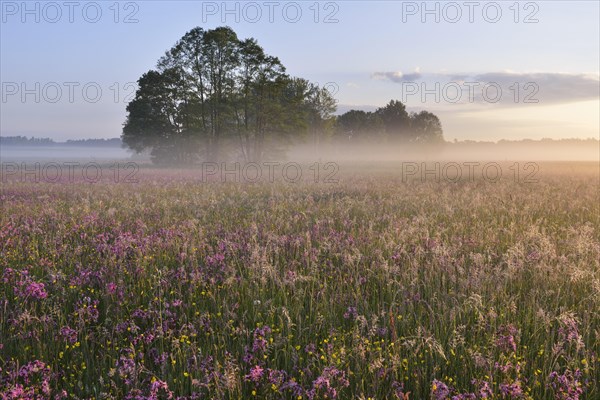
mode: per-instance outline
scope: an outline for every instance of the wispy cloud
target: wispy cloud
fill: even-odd
[[[407,99],[433,101],[434,97],[430,92],[439,86],[440,99],[435,103],[472,104],[488,104],[511,105],[531,103],[544,104],[557,104],[599,99],[600,81],[598,74],[542,72],[516,72],[512,71],[490,72],[476,74],[455,72],[450,72],[423,74],[417,70],[414,74],[403,74],[399,72],[376,72],[371,75],[371,79],[387,80],[395,84],[402,84],[407,93],[410,85],[410,95]]]
[[[589,100],[598,99],[600,94],[600,81],[598,75],[565,73],[551,73],[547,72],[535,73],[497,72],[492,72],[478,75],[474,77],[474,81],[484,83],[494,83],[500,86],[503,91],[509,91],[517,84],[521,90],[528,93],[539,100],[540,104],[548,104],[565,103]],[[538,88],[537,93],[533,95],[533,89],[528,90],[524,89],[527,84],[532,84],[531,88]]]
[[[371,79],[382,80],[389,80],[396,83],[409,81],[413,81],[417,80],[421,78],[420,68],[418,66],[414,72],[405,74],[400,71],[390,72],[376,72],[371,75]]]

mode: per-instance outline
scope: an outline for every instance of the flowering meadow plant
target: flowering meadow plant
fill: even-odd
[[[530,185],[510,181],[404,182],[397,176],[374,170],[341,174],[339,183],[205,183],[172,171],[142,170],[138,184],[104,182],[63,186],[49,183],[5,182],[0,194],[0,399],[355,399],[600,399],[600,226],[597,165],[579,165],[566,172],[562,166],[546,165],[538,183]]]

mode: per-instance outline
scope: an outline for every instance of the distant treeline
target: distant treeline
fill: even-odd
[[[593,138],[582,139],[576,138],[554,139],[548,138],[545,138],[537,140],[533,139],[507,140],[503,139],[496,142],[490,141],[478,141],[470,140],[447,142],[447,143],[463,147],[470,146],[488,146],[493,147],[507,145],[507,146],[516,144],[521,145],[534,145],[536,146],[545,144],[554,145],[558,144],[571,145],[594,145],[598,146],[600,140]]]
[[[0,136],[0,145],[5,146],[36,146],[40,147],[59,146],[90,147],[111,147],[122,148],[122,142],[120,138],[104,139],[82,139],[68,140],[65,142],[57,142],[50,138],[38,138],[32,137],[28,138],[24,136],[10,136],[4,137]]]
[[[445,141],[444,144],[454,148],[454,146],[464,148],[472,147],[483,148],[487,147],[494,148],[505,146],[519,145],[520,147],[530,145],[534,146],[545,145],[553,145],[594,146],[598,147],[600,143],[599,139],[591,138],[583,139],[575,138],[557,139],[545,138],[540,140],[532,139],[512,140],[486,141],[464,140]],[[98,147],[122,147],[122,140],[119,138],[105,139],[71,139],[64,142],[57,142],[50,138],[40,138],[20,136],[8,136],[4,137],[0,136],[0,145],[15,146],[38,146],[42,147],[51,146]]]

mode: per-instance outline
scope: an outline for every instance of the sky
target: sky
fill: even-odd
[[[0,79],[2,83],[0,119],[0,136],[25,135],[63,140],[79,138],[111,138],[120,136],[127,102],[133,97],[136,79],[155,66],[158,59],[183,35],[197,25],[207,29],[225,25],[232,27],[240,38],[254,37],[268,54],[279,57],[290,75],[302,77],[329,88],[338,102],[338,114],[351,109],[373,110],[394,99],[404,102],[410,111],[429,110],[441,118],[446,140],[480,140],[600,137],[600,27],[599,1],[443,1],[278,1],[234,2],[210,1],[55,1],[0,1]]]

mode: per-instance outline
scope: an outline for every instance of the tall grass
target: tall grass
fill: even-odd
[[[405,183],[392,173],[351,171],[334,185],[309,183],[202,183],[153,170],[144,174],[139,184],[65,184],[5,182],[1,193],[0,238],[0,398],[346,398],[477,399],[481,398],[590,399],[600,398],[600,249],[599,182],[593,166],[580,167],[568,174],[561,168],[545,173],[536,184],[519,184],[511,180]]]

